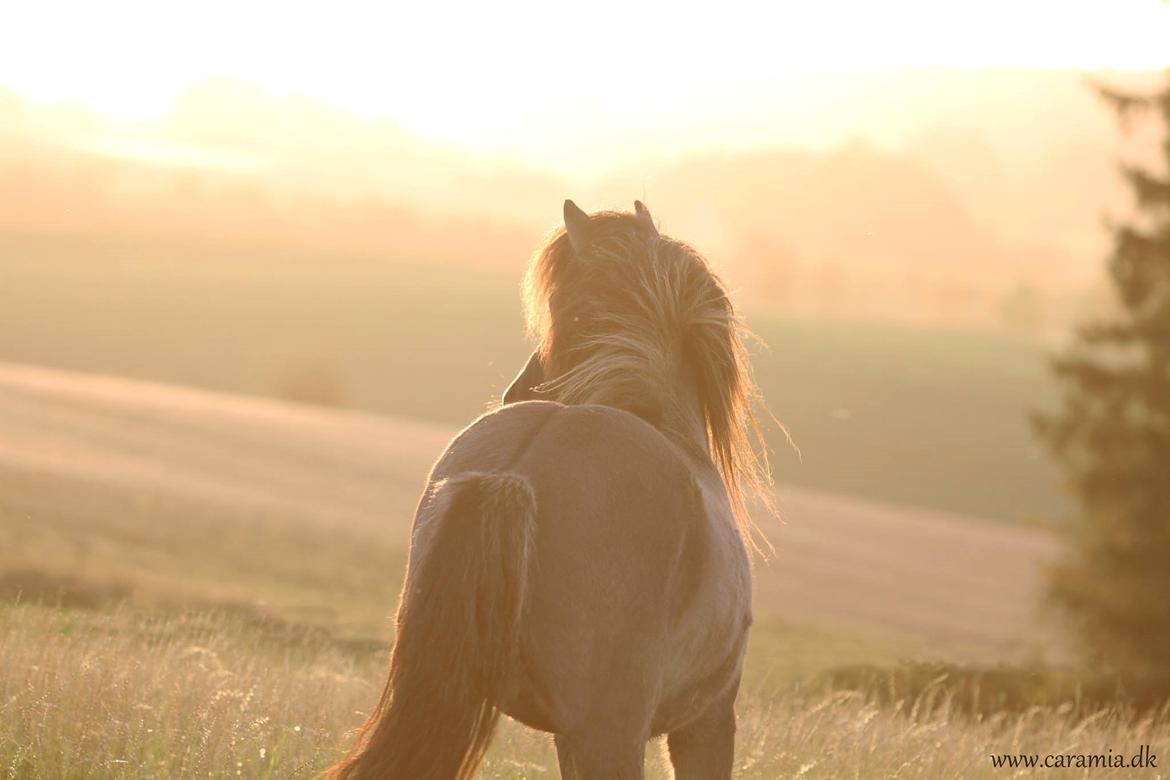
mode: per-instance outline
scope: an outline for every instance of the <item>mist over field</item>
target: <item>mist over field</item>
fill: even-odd
[[[839,84],[820,114],[835,117],[831,134],[781,128],[769,144],[731,137],[722,148],[654,148],[636,159],[592,167],[536,165],[506,155],[486,157],[303,97],[273,96],[245,82],[214,78],[188,90],[164,119],[117,123],[80,107],[38,105],[9,92],[0,105],[5,135],[0,151],[5,297],[0,338],[4,359],[407,415],[457,424],[473,418],[507,384],[526,352],[517,288],[527,259],[566,192],[596,206],[619,205],[629,192],[648,198],[667,231],[695,243],[724,272],[765,345],[756,365],[768,398],[804,455],[802,463],[777,431],[772,438],[779,480],[1012,521],[1063,523],[1069,513],[1055,475],[1030,441],[1025,416],[1051,400],[1041,358],[1076,318],[1108,306],[1096,267],[1105,247],[1099,217],[1126,209],[1113,159],[1120,146],[1108,118],[1086,86],[1094,78],[1074,72],[925,70]],[[790,96],[779,92],[757,109],[783,116]],[[970,405],[969,415],[950,415],[954,402]]]
[[[491,19],[382,18],[326,47],[313,19],[288,9],[286,29],[312,31],[321,50],[273,39],[264,57],[220,62],[175,40],[151,72],[115,46],[91,76],[15,67],[38,53],[0,35],[0,156],[0,776],[15,778],[317,777],[340,758],[382,689],[415,508],[431,465],[456,432],[495,406],[533,349],[521,309],[521,281],[534,249],[560,224],[566,197],[590,212],[648,204],[660,233],[686,241],[712,262],[751,332],[751,368],[774,419],[763,414],[778,515],[756,517],[775,550],[752,561],[754,620],[737,710],[735,777],[1031,777],[992,765],[992,755],[1170,751],[1170,710],[1153,693],[1097,669],[1052,606],[1050,575],[1085,521],[1067,476],[1036,439],[1035,415],[1058,408],[1064,397],[1049,364],[1083,322],[1120,311],[1105,264],[1113,248],[1107,225],[1136,217],[1119,162],[1158,169],[1163,139],[1138,126],[1123,134],[1095,87],[1149,88],[1163,82],[1152,60],[1103,49],[1076,61],[1096,18],[1073,8],[1048,57],[1020,57],[1037,46],[1040,12],[1004,8],[1020,28],[999,59],[954,43],[955,55],[896,56],[900,39],[842,29],[826,10],[808,12],[839,41],[832,57],[777,24],[718,37],[728,20],[678,19],[710,33],[710,46],[669,66],[653,61],[673,27],[645,38],[639,8],[615,31],[590,14],[578,36],[626,53],[586,61],[577,38],[539,35],[498,43],[499,60],[471,67]],[[550,738],[506,719],[477,778],[559,778]],[[406,23],[442,28],[448,48],[419,54]],[[662,739],[647,746],[647,777],[673,777]],[[245,42],[270,22],[240,10],[236,37]],[[789,57],[786,67],[762,67],[765,51]]]
[[[1075,316],[1099,304],[1097,262],[1106,245],[1100,219],[1128,208],[1114,159],[1149,157],[1149,144],[1119,144],[1112,122],[1088,87],[1111,76],[1064,71],[973,71],[932,69],[853,79],[823,77],[829,95],[798,122],[790,114],[799,97],[781,82],[759,86],[725,108],[730,116],[755,111],[754,127],[776,128],[765,139],[721,134],[722,143],[706,142],[700,125],[688,142],[646,143],[667,128],[634,126],[615,139],[608,160],[584,165],[591,155],[579,149],[538,165],[508,152],[477,154],[451,143],[424,139],[387,120],[372,120],[306,97],[272,95],[255,86],[221,77],[187,89],[170,112],[157,120],[113,121],[78,106],[44,106],[1,92],[3,193],[0,221],[7,231],[113,231],[233,239],[288,247],[344,249],[427,263],[454,263],[519,272],[538,237],[548,228],[565,193],[602,208],[644,196],[663,217],[663,227],[708,252],[752,307],[799,316],[886,320],[1003,330],[1028,336],[1059,334]],[[1139,84],[1148,79],[1115,74],[1115,80]],[[691,109],[674,110],[682,122]]]

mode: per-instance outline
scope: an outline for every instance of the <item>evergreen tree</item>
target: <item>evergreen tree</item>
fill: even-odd
[[[1057,603],[1067,608],[1091,656],[1113,670],[1160,680],[1170,679],[1170,174],[1170,77],[1161,90],[1141,96],[1103,89],[1102,94],[1117,112],[1125,128],[1131,120],[1156,121],[1163,136],[1160,171],[1123,165],[1122,171],[1136,198],[1137,214],[1128,224],[1111,225],[1115,243],[1108,268],[1118,304],[1116,315],[1079,327],[1073,347],[1052,362],[1064,389],[1063,406],[1055,413],[1036,416],[1036,432],[1062,465],[1084,511],[1074,550],[1052,571],[1051,592]]]

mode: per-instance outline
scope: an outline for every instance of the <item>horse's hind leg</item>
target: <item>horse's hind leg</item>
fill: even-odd
[[[555,740],[562,780],[644,780],[644,762],[645,740],[624,738],[620,740],[593,735],[567,736],[557,734]]]
[[[697,719],[686,726],[669,734],[667,742],[675,780],[731,780],[734,759],[734,741],[736,729],[734,706],[737,685],[728,695],[716,701]]]

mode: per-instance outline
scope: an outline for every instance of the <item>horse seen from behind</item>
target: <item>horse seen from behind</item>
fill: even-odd
[[[741,326],[724,286],[701,255],[684,243],[660,234],[640,201],[634,211],[587,214],[566,200],[563,224],[533,256],[524,285],[529,327],[539,346],[504,396],[504,404],[458,434],[434,466],[417,509],[386,687],[347,756],[328,772],[336,780],[470,780],[482,759],[500,714],[554,735],[561,773],[566,780],[639,780],[648,739],[665,734],[676,779],[685,780],[732,777],[736,697],[751,619],[749,546],[755,543],[746,503],[768,486],[767,456],[753,410],[758,399],[741,338]]]

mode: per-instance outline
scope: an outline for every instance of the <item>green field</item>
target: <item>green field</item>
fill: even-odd
[[[346,735],[376,698],[382,675],[381,659],[293,629],[265,629],[230,615],[206,613],[155,615],[119,607],[107,612],[65,611],[33,606],[0,607],[0,650],[6,662],[0,670],[0,775],[15,780],[72,780],[76,778],[306,778],[315,776],[339,757]],[[739,696],[736,779],[896,777],[948,780],[1016,776],[991,766],[991,753],[1129,754],[1148,744],[1160,755],[1170,738],[1170,727],[1164,717],[1136,719],[1122,709],[1083,713],[1068,707],[1035,707],[1022,714],[1007,712],[978,720],[965,716],[945,693],[931,692],[890,706],[857,692],[807,685],[780,692],[749,685]],[[478,775],[481,780],[533,780],[559,777],[550,737],[504,721]],[[653,780],[670,778],[660,740],[647,747],[647,776]],[[1133,770],[1044,771],[1043,777],[1129,777]]]
[[[394,422],[177,394],[172,390],[133,385],[77,394],[75,380],[57,377],[31,391],[8,380],[0,386],[0,439],[11,447],[0,447],[0,670],[0,777],[36,778],[242,776],[307,777],[329,765],[376,696],[391,635],[389,618],[403,577],[410,511],[439,433]],[[895,660],[898,644],[839,632],[790,625],[765,608],[747,671],[763,718],[769,697],[836,664]],[[548,738],[506,725],[483,775],[487,778],[555,777],[555,760]],[[48,449],[69,455],[46,466]],[[121,468],[124,457],[138,458],[139,467]]]
[[[525,258],[505,272],[316,251],[144,236],[43,235],[0,235],[0,360],[143,378],[212,389],[329,403],[462,425],[498,396],[527,354],[517,290]],[[777,480],[842,493],[1010,521],[1061,522],[1071,515],[1055,472],[1033,444],[1026,421],[1028,411],[1054,402],[1040,347],[997,335],[922,330],[870,324],[793,321],[749,313],[749,323],[771,350],[757,350],[756,369],[765,395],[802,450],[800,461],[777,432],[771,436]]]
[[[450,431],[404,421],[60,373],[0,366],[0,778],[25,778],[311,777],[334,761],[379,694],[390,635],[389,618],[403,574],[410,516],[429,460]],[[834,514],[854,515],[905,563],[859,581],[834,568],[844,560],[863,570],[875,540],[858,533],[835,537],[834,550],[785,543],[773,564],[756,566],[756,614],[739,705],[736,777],[750,779],[859,777],[960,778],[1005,776],[990,766],[989,753],[1094,753],[1170,743],[1170,725],[1164,713],[1138,717],[1123,707],[1089,708],[1062,701],[972,717],[938,677],[916,693],[895,697],[825,683],[824,673],[847,664],[889,668],[900,659],[935,656],[954,627],[936,623],[933,639],[840,629],[785,619],[793,597],[775,582],[788,569],[828,564],[827,578],[803,580],[805,598],[811,585],[842,588],[845,602],[877,596],[894,625],[912,610],[935,610],[918,592],[943,597],[962,633],[996,629],[1000,588],[1012,603],[1032,597],[1019,572],[980,584],[985,599],[972,601],[952,592],[965,581],[952,579],[982,538],[1004,553],[1037,533],[1000,524],[968,522],[940,549],[912,555],[923,520],[905,527],[896,511],[810,495],[799,515],[805,533],[824,532]],[[557,777],[550,738],[505,721],[479,777],[490,780]],[[649,778],[667,778],[659,741],[647,747]],[[923,557],[953,556],[925,569]]]

